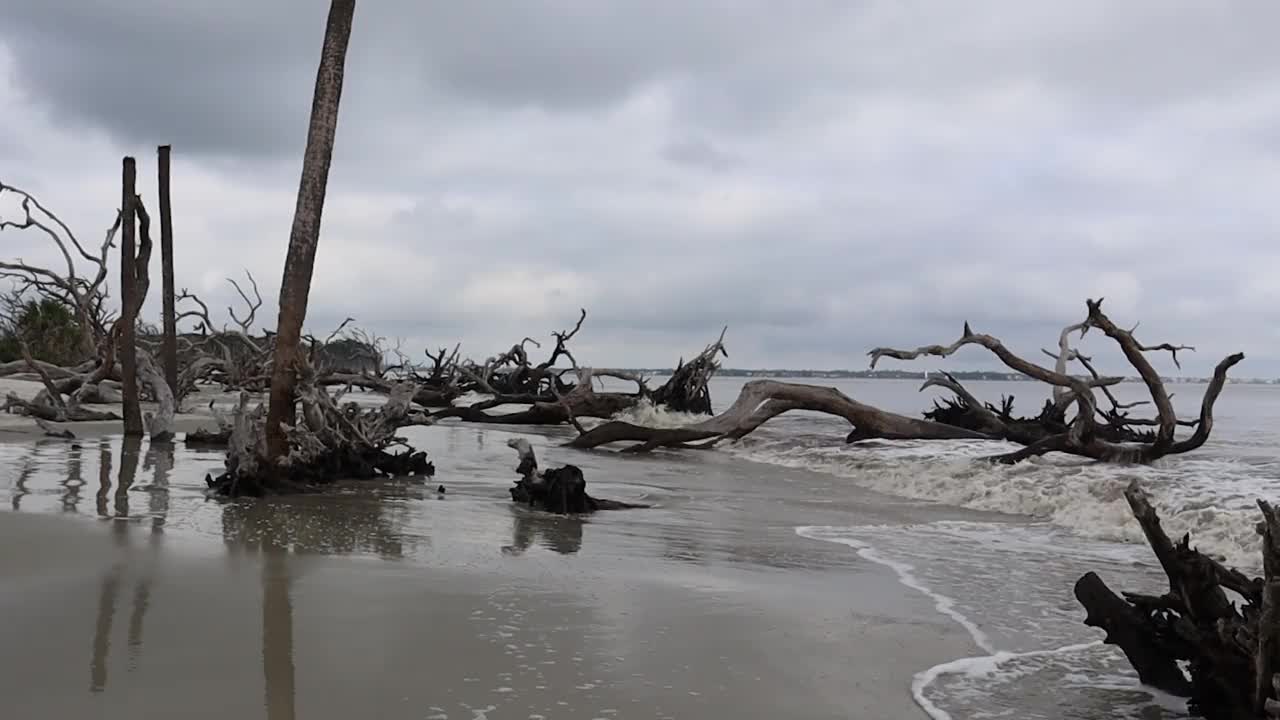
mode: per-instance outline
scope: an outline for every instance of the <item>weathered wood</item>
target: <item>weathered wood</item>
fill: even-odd
[[[119,321],[119,343],[118,352],[123,379],[123,401],[124,435],[139,436],[144,433],[137,382],[135,339],[136,319],[132,312],[137,305],[138,289],[137,285],[135,233],[136,209],[136,164],[133,157],[125,157],[123,161],[121,213],[121,246],[120,259],[121,315]]]
[[[877,347],[869,352],[873,369],[882,358],[909,360],[925,356],[948,357],[966,345],[979,345],[989,350],[1009,368],[1055,387],[1055,405],[1063,405],[1068,399],[1078,407],[1075,417],[1054,437],[1011,439],[1027,443],[1023,449],[988,459],[999,462],[1011,463],[1049,452],[1067,452],[1106,462],[1125,463],[1150,463],[1168,454],[1186,452],[1198,448],[1207,438],[1212,426],[1212,407],[1226,379],[1226,372],[1244,357],[1239,353],[1228,356],[1216,367],[1214,377],[1206,391],[1195,433],[1184,441],[1175,441],[1174,433],[1179,423],[1162,381],[1143,353],[1156,350],[1166,350],[1173,353],[1192,348],[1163,343],[1149,347],[1138,342],[1129,331],[1118,328],[1101,310],[1101,300],[1086,301],[1088,315],[1085,321],[1065,328],[1060,336],[1059,348],[1056,369],[1051,370],[1019,357],[990,335],[974,333],[966,322],[960,338],[949,346],[929,345],[910,350]],[[1121,407],[1108,392],[1114,408],[1110,414],[1101,413],[1109,424],[1100,427],[1096,416],[1100,414],[1092,389],[1117,384],[1121,379],[1100,377],[1086,359],[1069,347],[1068,336],[1077,329],[1083,334],[1090,327],[1097,327],[1118,344],[1130,363],[1144,380],[1159,415],[1151,422],[1132,421],[1120,413]],[[1064,372],[1068,360],[1080,360],[1090,372],[1092,379],[1081,379]],[[1142,431],[1133,429],[1130,425],[1149,425],[1157,428],[1148,442],[1129,442],[1143,437]]]
[[[137,354],[139,382],[148,386],[157,405],[157,411],[149,417],[149,431],[152,442],[170,442],[174,437],[174,428],[176,408],[175,397],[168,383],[159,371],[149,353],[142,351]]]
[[[176,396],[179,392],[179,373],[177,343],[173,237],[170,183],[170,145],[160,145],[158,149],[158,194],[161,234],[162,289],[162,334],[161,359],[164,370],[164,376],[172,393]]]
[[[351,31],[356,0],[331,0],[314,92],[301,178],[280,293],[279,311],[266,433],[269,457],[276,460],[284,457],[289,449],[284,427],[292,423],[295,412],[294,375],[299,359],[302,327],[305,320],[330,166],[332,157],[344,76],[345,59]]]
[[[1250,578],[1193,549],[1187,536],[1174,543],[1165,533],[1148,495],[1134,482],[1124,494],[1168,580],[1169,592],[1158,597],[1126,593],[1121,601],[1091,572],[1076,584],[1076,597],[1088,611],[1085,623],[1107,630],[1106,642],[1119,645],[1144,682],[1189,697],[1189,710],[1212,720],[1252,720],[1271,715],[1277,699],[1277,652],[1280,648],[1280,629],[1277,625],[1277,604],[1280,594],[1275,572],[1280,566],[1280,521],[1269,504],[1260,500],[1264,578]],[[1185,662],[1189,676],[1185,692],[1168,664],[1175,661]],[[1243,605],[1234,604],[1225,591],[1230,590],[1243,599]]]
[[[1180,697],[1190,697],[1192,686],[1174,659],[1178,656],[1160,637],[1151,620],[1109,589],[1097,574],[1089,572],[1075,584],[1074,595],[1088,613],[1084,624],[1105,630],[1104,642],[1120,647],[1143,683]]]
[[[716,342],[709,345],[700,353],[688,362],[680,361],[669,379],[652,393],[651,400],[654,405],[661,405],[673,411],[709,415],[713,414],[708,383],[720,367],[717,358],[722,355],[728,357],[724,344],[725,328]]]
[[[571,465],[539,471],[536,456],[529,442],[523,438],[509,439],[507,445],[517,451],[519,461],[516,471],[522,478],[509,490],[513,501],[543,511],[558,514],[581,514],[604,510],[642,509],[648,506],[591,497],[586,491],[586,481],[580,468]]]
[[[1255,675],[1254,708],[1261,712],[1266,710],[1267,702],[1275,698],[1275,673],[1280,667],[1280,517],[1270,503],[1259,499],[1258,505],[1263,516],[1259,529],[1263,541],[1264,577],[1257,631],[1258,642],[1254,657]]]
[[[855,427],[848,440],[878,439],[990,439],[988,435],[970,430],[891,413],[857,402],[835,388],[789,383],[771,380],[754,380],[746,383],[734,403],[723,412],[707,420],[677,428],[648,428],[620,421],[606,422],[567,443],[571,447],[587,449],[621,441],[631,441],[640,443],[629,448],[630,452],[645,452],[661,447],[678,447],[690,442],[702,441],[737,440],[753,431],[769,419],[790,410],[801,409],[844,417]]]
[[[265,413],[261,405],[251,410],[247,393],[242,393],[229,437],[225,472],[216,478],[207,478],[210,489],[221,495],[257,495],[310,490],[338,480],[398,476],[430,476],[435,472],[425,453],[416,451],[394,433],[403,426],[423,423],[423,419],[412,410],[413,383],[397,384],[382,407],[370,409],[351,403],[339,406],[325,388],[317,384],[314,371],[304,360],[300,370],[298,387],[302,410],[297,422],[286,427],[287,452],[282,458],[273,458],[267,449],[263,429]],[[391,452],[397,445],[407,449],[401,453]]]

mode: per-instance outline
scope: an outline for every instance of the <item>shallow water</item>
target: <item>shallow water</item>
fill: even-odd
[[[589,520],[549,517],[512,507],[505,495],[513,474],[512,428],[449,426],[405,430],[415,445],[429,452],[439,472],[429,483],[398,481],[342,485],[323,495],[229,502],[206,499],[203,476],[221,467],[221,453],[112,438],[0,444],[0,496],[8,510],[99,519],[120,548],[160,548],[161,555],[224,563],[232,557],[255,557],[264,583],[259,599],[263,643],[275,649],[286,604],[291,644],[304,636],[302,616],[315,611],[332,620],[344,611],[319,597],[342,596],[414,622],[403,592],[439,592],[419,587],[421,572],[445,572],[449,583],[490,582],[444,613],[455,626],[468,628],[473,609],[514,628],[541,612],[553,626],[590,634],[596,656],[627,658],[597,678],[537,679],[523,643],[565,651],[568,635],[506,643],[501,629],[473,627],[455,646],[481,638],[511,661],[486,694],[473,691],[479,666],[453,668],[422,648],[402,648],[403,661],[430,664],[451,704],[426,700],[388,717],[478,717],[486,707],[490,717],[586,717],[620,703],[618,687],[650,700],[643,716],[686,716],[736,707],[745,718],[774,702],[789,717],[841,717],[890,684],[936,718],[1183,718],[1180,702],[1141,688],[1115,649],[1097,644],[1099,633],[1083,626],[1070,587],[1088,569],[1122,589],[1158,588],[1160,577],[1142,545],[1122,542],[1140,537],[1120,493],[1133,476],[1147,483],[1172,532],[1188,528],[1201,546],[1241,564],[1256,558],[1252,498],[1271,493],[1280,463],[1263,430],[1280,422],[1280,390],[1258,386],[1228,386],[1220,402],[1214,440],[1193,456],[1142,469],[1104,467],[1059,457],[1005,469],[970,462],[1000,449],[989,443],[843,443],[842,421],[800,413],[780,418],[737,446],[716,452],[631,457],[559,449],[560,431],[514,430],[533,441],[543,463],[581,465],[594,495],[654,504],[651,510],[600,515]],[[161,612],[163,591],[125,590],[137,569],[131,568],[84,595],[83,615],[99,617],[91,640],[68,640],[74,648],[93,647],[90,678],[123,651],[126,664],[142,664],[141,617]],[[888,409],[914,412],[927,403],[909,382],[818,381]],[[263,648],[268,717],[276,718],[319,693],[279,681],[280,660]],[[673,650],[673,626],[693,622],[686,634],[724,622],[738,639],[709,655]],[[375,559],[379,587],[362,596],[349,568],[306,570],[299,560]],[[133,591],[130,630],[102,629],[103,607],[114,607]],[[1030,383],[973,383],[979,397],[1040,392]],[[877,627],[895,627],[897,643],[866,658]],[[742,381],[720,378],[712,390],[718,406],[731,402]],[[536,686],[571,682],[571,710]],[[286,654],[321,677],[313,645]],[[924,628],[954,645],[899,641]],[[1194,408],[1200,386],[1179,386],[1178,402]],[[64,712],[102,712],[100,704],[67,702]],[[878,660],[886,665],[875,683],[856,682]],[[51,664],[64,662],[55,642],[43,641]],[[530,594],[555,599],[555,611],[527,600]],[[113,633],[126,632],[124,645],[103,643]],[[584,625],[573,619],[586,611],[599,619]],[[155,692],[153,675],[134,692]],[[865,582],[867,568],[877,568],[877,585]],[[514,715],[514,701],[537,707]],[[54,705],[30,705],[47,717]],[[302,571],[313,590],[293,580]]]

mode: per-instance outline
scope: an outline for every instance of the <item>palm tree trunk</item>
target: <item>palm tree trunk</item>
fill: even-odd
[[[269,459],[279,458],[287,454],[287,441],[281,424],[294,422],[294,373],[307,306],[334,142],[344,74],[345,58],[351,31],[355,0],[332,0],[315,87],[302,173],[280,293],[278,321],[266,431]]]

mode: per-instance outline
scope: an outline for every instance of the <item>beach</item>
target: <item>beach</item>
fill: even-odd
[[[430,480],[339,483],[321,494],[230,501],[205,498],[204,475],[221,467],[221,452],[88,432],[74,441],[11,435],[0,451],[0,559],[0,690],[16,718],[85,716],[487,718],[976,718],[1004,713],[1026,718],[1182,718],[1180,702],[1140,686],[1118,651],[1102,643],[1069,593],[1076,578],[1092,569],[1125,589],[1158,589],[1162,577],[1142,545],[1124,542],[1129,526],[1104,527],[1129,470],[1091,477],[1084,466],[1040,463],[1013,470],[973,470],[971,458],[982,447],[888,443],[845,446],[831,420],[797,413],[740,445],[717,451],[631,456],[563,449],[569,430],[445,424],[402,431],[437,467]],[[544,466],[580,465],[593,495],[653,506],[568,519],[515,507],[507,495],[516,459],[506,440],[528,437]],[[1034,485],[1063,515],[1006,510]],[[1150,472],[1215,473],[1221,479],[1240,463],[1211,457],[1188,469],[1170,465]],[[1202,527],[1228,524],[1233,515],[1221,507]],[[716,387],[717,405],[733,400],[732,384]],[[967,498],[948,497],[961,482],[971,486]],[[1072,528],[1066,518],[1093,518]]]
[[[604,460],[584,470],[596,478],[613,463],[629,472],[598,488],[657,504],[654,510],[601,515],[587,522],[514,510],[500,496],[511,451],[487,438],[496,453],[490,479],[443,461],[437,479],[448,485],[444,499],[424,485],[350,489],[339,496],[203,505],[169,528],[144,508],[155,488],[123,490],[129,509],[122,512],[117,475],[107,490],[109,515],[69,511],[75,518],[23,513],[0,515],[0,611],[4,616],[0,679],[11,717],[129,716],[239,717],[552,718],[641,717],[919,717],[909,691],[909,677],[938,657],[971,653],[969,636],[933,610],[930,598],[904,591],[885,568],[795,534],[792,520],[777,513],[776,489],[802,473],[782,469],[743,485],[724,468],[674,463],[656,478],[641,463]],[[474,429],[445,429],[441,450],[485,437]],[[883,498],[886,514],[929,513]],[[398,512],[410,504],[421,506],[407,519]],[[86,498],[99,492],[95,472]],[[867,497],[849,503],[867,512]]]

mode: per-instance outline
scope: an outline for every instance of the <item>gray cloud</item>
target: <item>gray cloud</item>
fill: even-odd
[[[309,321],[322,328],[350,315],[416,349],[462,341],[480,355],[572,322],[580,306],[591,310],[580,347],[598,365],[663,364],[694,351],[729,323],[734,365],[860,367],[870,346],[950,341],[966,319],[1029,354],[1054,343],[1058,328],[1082,316],[1084,297],[1104,294],[1117,321],[1142,323],[1143,337],[1197,344],[1186,370],[1203,374],[1228,350],[1248,352],[1243,374],[1280,375],[1280,316],[1276,135],[1280,112],[1279,49],[1270,39],[1280,8],[1235,2],[1188,6],[1145,0],[1118,5],[1100,0],[1058,5],[992,1],[950,5],[914,1],[764,3],[524,2],[495,11],[475,3],[381,2],[359,5]],[[0,138],[0,177],[38,192],[87,238],[98,238],[116,205],[119,155],[136,154],[149,184],[155,143],[173,142],[180,280],[221,307],[234,299],[224,278],[250,267],[273,300],[287,238],[324,15],[323,3],[228,2],[209,9],[145,0],[100,4],[0,1],[0,95],[8,128]],[[4,252],[56,261],[37,238],[3,234]],[[995,361],[976,351],[955,358],[958,365],[992,367]]]

